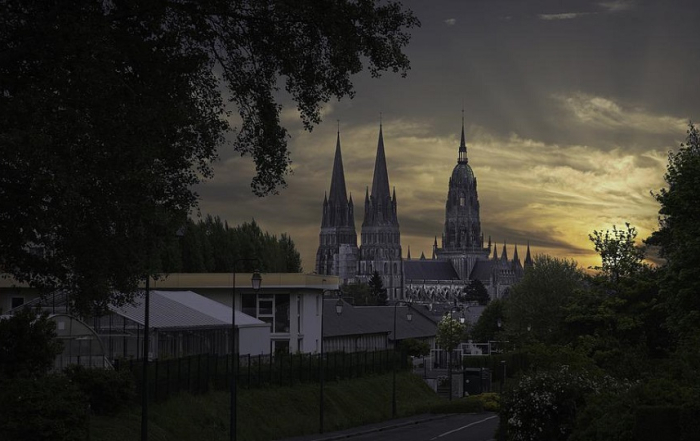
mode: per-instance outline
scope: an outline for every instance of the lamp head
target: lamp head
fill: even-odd
[[[343,302],[341,298],[338,298],[338,299],[335,306],[336,312],[337,315],[341,315],[343,310]]]
[[[256,269],[251,278],[252,286],[252,287],[254,291],[258,291],[259,290],[261,286],[262,278],[260,272]]]

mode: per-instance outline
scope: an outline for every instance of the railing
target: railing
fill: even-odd
[[[174,359],[157,359],[149,362],[149,397],[153,400],[163,400],[173,394],[181,392],[202,393],[212,390],[228,390],[231,379],[232,357],[226,355],[200,354],[192,356]],[[254,356],[244,355],[237,357],[236,379],[238,388],[256,388],[268,386],[291,386],[301,383],[318,382],[320,356],[316,354],[279,354],[275,356],[263,355]],[[392,357],[397,357],[397,367],[402,370],[410,369],[407,357],[392,350],[348,353],[334,352],[324,354],[324,377],[326,381],[331,381],[392,372]],[[137,387],[141,388],[141,360],[118,360],[114,362],[115,369],[127,369],[134,375]]]

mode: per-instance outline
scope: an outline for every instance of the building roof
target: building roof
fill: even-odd
[[[174,289],[220,288],[232,288],[233,278],[232,273],[172,273],[163,278],[151,278],[151,287],[157,288]],[[328,290],[338,289],[339,280],[338,276],[328,275],[296,273],[261,273],[262,280],[261,289],[272,288],[298,288]],[[251,273],[236,273],[236,289],[251,289]]]
[[[406,280],[459,280],[459,277],[454,268],[449,261],[437,260],[404,260],[404,275]]]
[[[490,280],[492,273],[494,261],[492,260],[477,260],[472,271],[470,275],[470,280],[479,280],[483,282]]]
[[[324,337],[336,337],[369,334],[387,334],[389,339],[394,340],[393,329],[395,308],[396,310],[396,332],[398,339],[434,337],[436,333],[436,324],[414,310],[410,323],[407,319],[408,306],[355,306],[343,301],[343,310],[341,315],[336,314],[335,306],[338,299],[325,299],[324,304],[324,328],[323,333]]]
[[[227,306],[191,291],[169,291],[151,290],[150,295],[150,327],[162,329],[214,327],[231,327],[231,308]],[[110,305],[110,310],[137,323],[144,325],[144,307],[143,296],[135,304],[118,307]],[[268,326],[268,324],[236,310],[236,327]]]

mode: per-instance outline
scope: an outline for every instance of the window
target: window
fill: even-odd
[[[290,333],[290,298],[289,294],[275,294],[275,311],[274,332],[279,333]],[[287,340],[287,351],[289,347],[289,343]]]
[[[241,296],[242,300],[242,308],[241,310],[243,313],[252,317],[257,317],[256,296],[255,294],[244,294]]]

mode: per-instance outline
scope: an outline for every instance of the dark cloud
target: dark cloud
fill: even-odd
[[[424,250],[429,257],[434,236],[441,237],[447,182],[456,160],[463,108],[470,162],[478,180],[483,232],[501,244],[503,240],[522,246],[530,240],[533,251],[575,257],[586,267],[596,260],[586,234],[628,221],[640,227],[640,238],[655,228],[658,206],[648,192],[662,187],[667,151],[678,147],[685,135],[685,120],[699,120],[697,74],[700,70],[700,33],[694,32],[700,19],[700,6],[694,1],[566,1],[478,0],[461,2],[412,0],[403,2],[419,16],[424,26],[415,30],[408,51],[413,66],[406,80],[390,74],[374,80],[365,72],[355,76],[356,98],[329,103],[324,110],[324,122],[311,133],[302,131],[294,106],[281,94],[285,106],[283,121],[291,131],[290,150],[296,173],[288,177],[289,186],[276,196],[261,199],[251,195],[249,183],[255,172],[250,159],[237,157],[229,148],[222,149],[214,180],[198,188],[203,213],[216,214],[234,224],[254,218],[272,233],[290,232],[302,254],[305,270],[313,271],[324,191],[328,190],[339,118],[347,186],[354,198],[358,236],[361,225],[365,188],[371,186],[381,112],[390,184],[396,188],[404,254],[410,244],[414,258]]]

